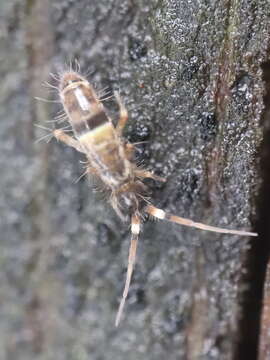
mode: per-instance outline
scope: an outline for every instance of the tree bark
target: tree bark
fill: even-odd
[[[209,233],[164,222],[145,221],[140,239],[135,272],[124,316],[119,328],[113,326],[124,283],[130,237],[129,225],[121,223],[101,194],[96,193],[86,177],[74,182],[84,172],[81,155],[55,141],[34,143],[47,132],[34,127],[34,123],[51,128],[48,122],[61,108],[61,104],[36,101],[34,97],[58,99],[57,91],[52,95],[41,85],[45,81],[57,85],[49,73],[58,73],[79,62],[82,71],[98,91],[107,87],[109,94],[118,90],[129,112],[129,122],[124,135],[132,142],[145,142],[139,146],[138,157],[146,167],[167,178],[166,185],[149,182],[153,204],[178,215],[216,226],[254,231],[259,214],[256,204],[261,183],[259,174],[260,148],[263,136],[265,113],[264,97],[266,89],[261,66],[266,62],[269,51],[270,7],[267,0],[209,1],[139,0],[64,1],[60,0],[14,0],[0,3],[1,23],[1,55],[2,97],[0,110],[1,156],[1,250],[1,292],[0,359],[127,359],[131,360],[226,359],[256,358],[258,344],[260,307],[263,279],[261,275],[252,306],[246,302],[255,268],[254,256],[259,252],[249,252],[250,247],[259,247],[257,239]],[[114,98],[103,102],[116,122],[118,114]],[[246,328],[254,326],[255,331],[251,334]]]

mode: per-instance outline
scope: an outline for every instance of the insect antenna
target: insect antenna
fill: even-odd
[[[138,216],[137,215],[133,215],[131,219],[131,239],[129,251],[128,263],[126,279],[125,285],[121,301],[118,310],[115,322],[115,326],[117,327],[119,325],[128,293],[130,285],[132,275],[135,263],[137,247],[138,240],[138,236],[140,231],[140,220]]]
[[[151,205],[149,205],[145,208],[145,212],[146,212],[156,218],[169,221],[171,222],[180,224],[186,226],[192,227],[203,230],[221,233],[231,234],[243,236],[258,236],[258,234],[253,232],[249,232],[238,230],[228,229],[217,227],[212,226],[201,223],[195,222],[193,220],[181,217],[167,213],[163,210],[155,207]]]

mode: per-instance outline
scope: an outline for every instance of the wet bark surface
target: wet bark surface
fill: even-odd
[[[102,0],[98,2],[52,0],[14,0],[0,3],[1,22],[0,29],[1,62],[0,151],[1,172],[0,183],[1,234],[0,265],[1,288],[0,359],[131,359],[227,359],[256,358],[259,332],[260,304],[268,251],[266,234],[261,246],[257,239],[209,233],[164,222],[145,221],[140,239],[136,267],[124,316],[119,328],[114,327],[115,316],[123,288],[130,235],[129,225],[121,222],[100,193],[95,193],[90,181],[84,177],[75,183],[84,170],[83,156],[55,141],[35,143],[47,132],[34,127],[34,122],[49,128],[55,124],[47,122],[61,110],[61,104],[36,101],[34,97],[58,100],[58,95],[41,86],[44,81],[57,85],[49,75],[67,69],[78,60],[82,70],[98,91],[119,92],[129,112],[129,122],[124,135],[132,142],[143,142],[138,148],[138,160],[156,173],[167,178],[166,184],[149,183],[153,204],[171,212],[209,224],[236,229],[266,229],[267,215],[259,219],[268,210],[261,184],[260,157],[263,148],[267,155],[269,149],[266,141],[262,146],[263,133],[267,134],[266,78],[261,70],[269,51],[270,8],[267,1],[230,1],[210,3],[206,1],[163,1]],[[117,122],[117,107],[113,98],[103,101],[109,114]],[[256,264],[260,264],[260,276],[255,276]],[[260,263],[257,256],[264,253],[264,260]]]

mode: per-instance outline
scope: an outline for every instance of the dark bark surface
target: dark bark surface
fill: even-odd
[[[268,1],[161,1],[103,0],[99,1],[37,0],[0,2],[1,90],[0,122],[1,148],[0,206],[1,210],[0,276],[1,286],[0,358],[9,360],[90,359],[170,360],[179,359],[227,359],[240,358],[244,352],[238,344],[250,343],[250,355],[256,356],[257,334],[251,339],[244,339],[241,318],[246,288],[252,286],[246,277],[250,245],[249,238],[208,233],[163,222],[146,222],[140,237],[136,268],[124,317],[118,330],[113,325],[124,282],[130,234],[128,225],[121,223],[101,194],[96,194],[86,178],[74,183],[83,171],[83,156],[55,141],[34,143],[46,132],[34,127],[34,123],[50,126],[46,121],[52,119],[61,108],[59,104],[38,102],[34,96],[57,99],[57,93],[50,95],[41,83],[48,80],[55,85],[49,74],[68,67],[70,60],[78,59],[83,73],[90,72],[89,79],[98,89],[119,90],[130,116],[125,135],[133,142],[146,141],[140,148],[146,166],[168,180],[164,186],[150,182],[154,204],[174,213],[213,225],[237,229],[254,229],[256,218],[256,200],[260,185],[259,160],[263,130],[262,121],[265,110],[263,100],[265,92],[261,66],[266,62],[269,50],[270,12]],[[117,108],[112,98],[104,103],[113,118],[117,119]],[[250,327],[249,313],[243,313]]]

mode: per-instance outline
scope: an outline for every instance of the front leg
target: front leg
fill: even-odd
[[[59,140],[67,145],[72,147],[76,149],[76,150],[80,152],[85,153],[85,151],[83,150],[79,141],[74,139],[74,138],[66,134],[63,130],[59,129],[55,129],[54,131],[53,129],[53,134],[56,139]]]
[[[135,146],[134,145],[129,143],[125,143],[124,146],[126,157],[129,159],[127,160],[133,161],[134,157],[135,150]]]
[[[161,177],[152,173],[152,172],[142,169],[137,169],[139,168],[135,169],[135,175],[140,178],[151,178],[157,181],[164,182],[166,182],[166,178]]]
[[[115,93],[115,97],[117,102],[119,106],[119,110],[120,114],[119,115],[119,119],[116,127],[116,131],[119,136],[122,136],[122,133],[125,126],[127,122],[128,118],[128,113],[122,102],[118,93],[116,91]]]

